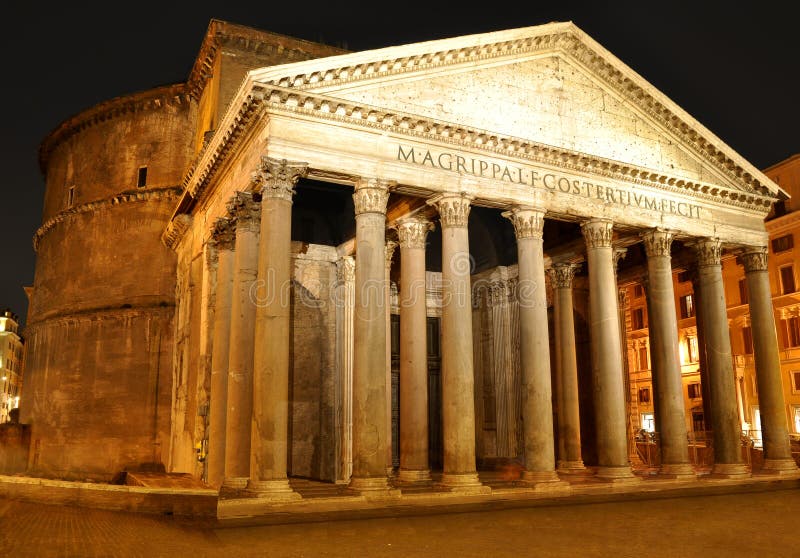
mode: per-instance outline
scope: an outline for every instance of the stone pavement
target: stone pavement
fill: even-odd
[[[363,519],[353,519],[344,511],[337,520],[298,524],[226,527],[213,520],[192,520],[178,517],[31,503],[0,498],[0,547],[4,556],[25,558],[144,557],[330,557],[394,556],[401,557],[519,557],[523,556],[640,557],[744,557],[795,558],[800,556],[797,521],[800,516],[800,481],[791,480],[754,485],[725,487],[713,494],[673,496],[617,495],[589,503],[554,503],[487,511]]]

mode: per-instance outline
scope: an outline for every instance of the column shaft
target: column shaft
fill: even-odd
[[[617,300],[617,294],[612,243],[613,226],[612,221],[597,219],[585,222],[581,226],[587,245],[587,256],[590,296],[590,329],[595,405],[598,464],[597,477],[609,480],[635,480],[628,458],[626,434],[625,402],[622,377],[622,361]]]
[[[428,382],[427,359],[427,323],[425,280],[425,241],[430,222],[412,217],[398,223],[397,228],[400,244],[400,283],[399,296],[400,330],[400,465],[398,479],[405,482],[430,481],[428,447]]]
[[[796,473],[798,468],[792,457],[787,418],[784,408],[785,402],[782,383],[776,327],[768,273],[766,248],[746,251],[743,256],[746,273],[756,374],[764,453],[763,472],[788,473]]]
[[[253,401],[251,435],[251,463],[248,490],[260,497],[275,500],[298,499],[299,495],[290,488],[287,476],[288,428],[288,397],[291,286],[291,226],[293,186],[308,170],[304,164],[262,157],[261,164],[254,176],[262,195],[258,260],[258,274],[256,296],[255,345],[253,371]]]
[[[244,489],[250,476],[251,427],[253,398],[253,362],[256,307],[251,297],[251,290],[257,277],[260,205],[252,199],[252,194],[238,191],[228,207],[236,222],[236,248],[234,260],[234,274],[229,341],[226,444],[225,479],[223,485],[226,489]]]
[[[542,232],[545,212],[537,209],[517,207],[503,215],[511,219],[516,233],[518,253],[518,273],[517,296],[519,303],[520,347],[522,374],[522,404],[525,466],[521,478],[529,483],[558,482],[558,477],[555,472],[555,455],[553,433],[552,400],[549,341]]]
[[[689,459],[685,409],[679,352],[678,332],[670,252],[672,233],[663,230],[655,229],[642,234],[647,258],[649,287],[648,294],[650,300],[649,313],[650,347],[653,373],[657,376],[655,384],[659,387],[655,394],[660,412],[660,422],[657,426],[662,454],[660,472],[662,476],[678,477],[695,476]]]
[[[558,264],[549,270],[554,292],[554,312],[557,377],[559,381],[558,399],[559,453],[558,470],[567,472],[584,470],[581,451],[579,397],[579,393],[574,320],[572,282],[577,266],[569,264]]]
[[[363,180],[356,184],[353,196],[356,216],[356,243],[353,390],[353,472],[349,487],[362,492],[388,491],[387,456],[391,443],[387,409],[387,386],[386,345],[387,341],[385,295],[386,274],[385,269],[385,214],[388,197],[388,183],[376,180]]]
[[[217,487],[223,482],[225,465],[226,431],[229,344],[234,263],[233,244],[233,235],[228,218],[222,218],[216,222],[211,242],[215,257],[217,283],[215,297],[212,348],[209,414],[210,412],[207,482],[212,486]]]
[[[444,194],[428,202],[438,207],[442,232],[442,387],[442,404],[444,457],[442,485],[452,490],[485,492],[491,490],[481,485],[476,469],[475,448],[475,426],[472,321],[470,277],[471,267],[467,226],[470,209],[470,197],[458,194]]]
[[[707,371],[709,403],[713,436],[714,464],[712,472],[715,476],[733,478],[747,476],[748,472],[743,462],[740,424],[738,419],[736,389],[721,263],[721,245],[718,239],[703,239],[694,243],[697,259],[697,272],[700,292],[698,324],[702,323]]]

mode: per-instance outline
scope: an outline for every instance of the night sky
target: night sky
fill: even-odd
[[[26,8],[5,8],[2,36],[5,69],[1,89],[3,110],[0,215],[3,234],[0,270],[0,308],[8,307],[24,320],[28,304],[22,287],[33,283],[35,259],[31,239],[41,222],[44,182],[36,161],[40,140],[67,118],[102,101],[152,87],[186,81],[211,18],[347,48],[354,51],[435,39],[571,20],[758,168],[764,169],[800,151],[800,43],[797,22],[775,2],[748,2],[746,8],[736,7],[734,2],[664,2],[617,2],[606,8],[602,2],[524,2],[525,7],[516,8],[513,2],[488,2],[480,9],[461,7],[458,2],[374,2],[366,3],[252,2],[219,1],[217,8],[202,7],[200,2],[132,2],[106,3],[92,10],[64,2],[55,8],[29,1]]]

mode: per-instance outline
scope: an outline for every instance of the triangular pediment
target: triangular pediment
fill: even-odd
[[[695,184],[709,184],[744,193],[774,197],[781,193],[779,187],[683,110],[575,26],[568,22],[428,42],[350,54],[252,71],[253,82],[290,88],[387,111],[416,115],[434,121],[529,142],[624,165]]]

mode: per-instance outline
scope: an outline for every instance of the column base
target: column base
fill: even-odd
[[[664,479],[687,480],[693,480],[697,478],[697,474],[691,464],[687,463],[679,463],[677,464],[662,464],[658,471],[658,477]]]
[[[396,478],[398,482],[405,483],[424,483],[431,482],[430,470],[426,469],[418,470],[400,468]]]
[[[743,479],[751,476],[751,471],[744,463],[719,463],[713,465],[710,477],[716,479]]]
[[[400,490],[393,488],[390,484],[387,477],[357,477],[353,476],[348,485],[348,489],[359,493],[360,496],[370,499],[380,499],[400,496]]]
[[[794,459],[789,458],[785,459],[765,459],[759,474],[763,474],[785,476],[800,476],[800,471]]]
[[[539,491],[561,490],[570,488],[570,483],[560,479],[555,471],[531,471],[523,470],[521,477],[517,484],[523,487],[530,488]]]
[[[246,489],[249,479],[248,477],[229,477],[224,479],[222,484],[220,488],[220,494],[224,493],[235,494],[243,491]]]
[[[633,472],[630,466],[601,466],[596,469],[595,476],[598,479],[606,482],[615,483],[631,483],[642,482],[641,478],[637,477]]]
[[[277,502],[294,501],[302,499],[301,495],[294,491],[289,484],[288,479],[276,479],[272,480],[257,481],[250,480],[247,485],[246,492],[259,499],[273,501]]]
[[[587,472],[585,465],[582,460],[577,460],[571,461],[563,460],[558,462],[556,471],[559,475],[564,474],[581,474]]]
[[[455,493],[472,494],[491,494],[491,487],[482,484],[479,479],[477,472],[475,473],[443,473],[442,477],[438,485],[440,487]]]

